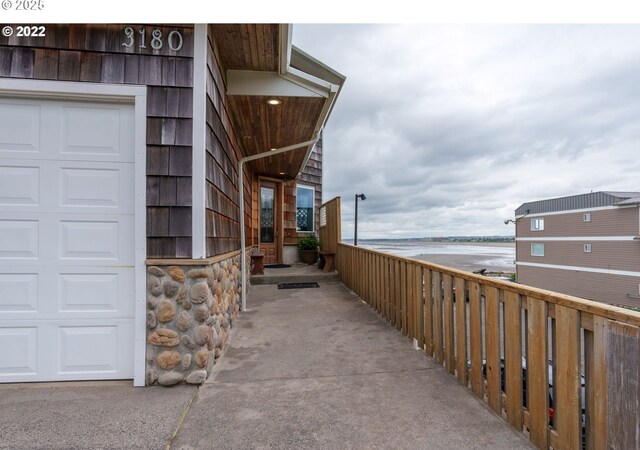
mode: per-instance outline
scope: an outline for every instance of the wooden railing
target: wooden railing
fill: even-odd
[[[542,449],[601,449],[610,448],[627,449],[640,448],[640,416],[638,409],[640,394],[640,355],[639,336],[640,314],[608,305],[477,275],[413,259],[397,257],[380,252],[340,243],[338,247],[337,266],[342,282],[405,335],[412,339],[462,384],[518,430],[526,433],[533,444]]]

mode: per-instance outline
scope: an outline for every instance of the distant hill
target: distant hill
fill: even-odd
[[[502,243],[504,242],[508,243],[515,242],[515,236],[499,236],[495,235],[493,236],[449,236],[433,237],[411,238],[407,238],[399,239],[395,238],[389,239],[358,239],[363,242],[370,241],[377,241],[375,242],[386,241],[419,242],[472,242],[494,243],[498,242]]]

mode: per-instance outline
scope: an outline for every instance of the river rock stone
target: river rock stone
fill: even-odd
[[[168,298],[173,298],[178,292],[180,288],[180,285],[176,283],[168,281],[166,281],[163,286],[165,295]]]
[[[212,266],[212,270],[214,279],[218,280],[219,279],[220,271],[220,265],[217,263],[216,263]]]
[[[207,365],[209,357],[209,351],[205,348],[206,349],[202,349],[196,353],[195,358],[195,362],[198,367],[203,368]]]
[[[195,343],[198,345],[203,345],[207,343],[209,336],[209,327],[205,325],[201,325],[197,327],[196,327],[193,338]]]
[[[176,307],[172,301],[166,299],[161,301],[158,307],[158,312],[157,317],[159,322],[166,323],[170,321],[175,317],[176,311]]]
[[[213,328],[209,326],[208,330],[209,338],[208,336],[207,346],[208,350],[213,350],[215,346],[217,334]]]
[[[172,279],[182,284],[185,280],[185,276],[183,271],[180,267],[176,266],[169,266],[167,270]]]
[[[183,284],[180,289],[176,297],[176,303],[181,304],[185,299],[187,295],[188,291],[188,286],[187,284]]]
[[[178,315],[176,319],[176,325],[178,329],[182,331],[187,331],[190,327],[191,329],[192,323],[193,321],[191,316],[188,312],[184,311],[183,311],[178,314]]]
[[[155,328],[157,324],[156,316],[154,312],[152,311],[147,311],[147,315],[146,322],[148,328],[151,329]]]
[[[207,299],[210,293],[209,287],[206,282],[198,282],[192,286],[190,291],[189,296],[192,302],[192,303],[199,304],[204,303]]]
[[[164,271],[160,268],[155,266],[150,266],[148,269],[148,273],[155,276],[159,277],[163,277],[165,275]]]
[[[146,385],[153,385],[156,381],[158,379],[158,375],[156,370],[152,368],[148,368],[146,372]]]
[[[157,358],[156,362],[159,367],[164,370],[171,370],[175,368],[181,361],[181,356],[179,352],[175,351],[163,351]]]
[[[204,305],[199,305],[193,308],[193,316],[196,321],[200,322],[204,322],[209,318],[210,314],[210,310]]]
[[[183,335],[181,339],[182,344],[186,347],[190,349],[194,349],[195,348],[195,344],[193,340],[190,336],[186,335]]]
[[[202,268],[194,268],[196,269],[191,269],[186,275],[190,278],[207,278],[208,276],[208,272],[206,269]]]
[[[165,386],[175,385],[183,380],[183,375],[180,373],[172,372],[168,372],[170,373],[165,373],[159,376],[158,381],[159,384]]]
[[[187,298],[183,301],[182,306],[183,309],[188,311],[189,310],[192,308],[192,304],[190,300]]]
[[[191,372],[186,379],[186,383],[191,384],[201,384],[206,380],[207,376],[207,371],[205,370],[199,370]]]
[[[175,331],[167,329],[158,329],[150,334],[148,338],[148,342],[153,345],[168,347],[173,347],[179,345],[180,341],[178,337],[178,333]]]
[[[149,277],[147,285],[148,290],[152,295],[157,297],[157,296],[161,295],[163,291],[162,286],[158,278],[154,277]]]
[[[160,300],[160,299],[151,295],[150,295],[148,296],[147,297],[147,305],[149,309],[155,309],[157,306]]]
[[[214,354],[216,359],[220,357],[221,355],[221,350],[218,346],[218,348],[216,348]]]
[[[182,367],[184,370],[188,370],[190,366],[192,361],[192,357],[191,353],[187,353],[183,355],[182,360]]]

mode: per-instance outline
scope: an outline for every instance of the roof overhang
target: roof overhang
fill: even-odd
[[[291,43],[291,25],[268,25],[228,24],[213,26],[220,50],[220,59],[226,75],[226,94],[231,118],[244,156],[267,154],[272,149],[285,147],[312,140],[320,134],[325,125],[345,79],[342,75],[295,47]],[[303,170],[313,149],[313,144],[293,151],[253,160],[249,164],[254,173],[279,179],[293,179]],[[267,100],[278,100],[280,104],[270,105]],[[241,47],[243,55],[237,53]]]
[[[616,203],[615,202],[614,206],[631,206],[635,205],[636,206],[640,205],[640,197],[632,197]]]

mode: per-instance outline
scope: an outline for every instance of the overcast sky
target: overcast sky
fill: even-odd
[[[513,235],[513,226],[502,223],[524,202],[602,190],[640,191],[640,26],[480,25],[449,26],[431,25],[294,25],[292,43],[348,77],[324,134],[324,200],[342,196],[343,237],[353,237],[354,194],[364,192],[368,198],[359,204],[359,239],[453,235]]]

